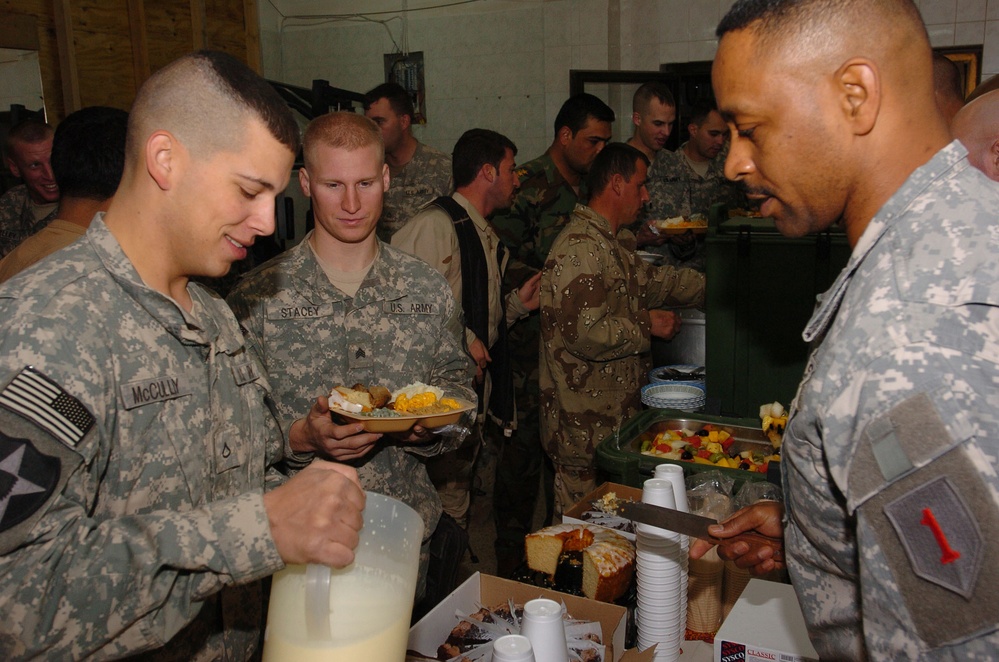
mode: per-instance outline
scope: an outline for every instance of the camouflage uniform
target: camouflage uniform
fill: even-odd
[[[188,287],[195,306],[190,314],[144,284],[98,215],[83,238],[64,250],[64,260],[48,261],[0,286],[2,387],[0,401],[0,471],[5,487],[0,507],[0,657],[60,659],[111,658],[140,653],[149,660],[240,660],[250,658],[258,642],[263,608],[260,579],[284,567],[271,535],[261,491],[284,480],[270,465],[280,459],[284,444],[267,397],[269,388],[260,363],[247,352],[236,321],[224,303],[195,284]],[[40,387],[35,404],[26,409],[26,394]]]
[[[453,188],[451,156],[422,143],[418,143],[416,150],[411,160],[400,168],[390,168],[390,177],[389,188],[385,191],[382,213],[377,226],[378,237],[386,242],[390,241],[393,234],[410,220],[424,204],[440,196],[450,195]]]
[[[383,385],[392,391],[418,381],[441,387],[447,394],[475,401],[471,387],[475,366],[462,348],[460,314],[444,279],[424,262],[379,241],[379,254],[353,299],[333,286],[310,247],[311,232],[300,244],[249,273],[233,291],[228,300],[260,355],[271,379],[283,429],[287,432],[293,422],[307,413],[318,395],[327,395],[334,385]],[[432,443],[397,445],[386,436],[374,450],[353,463],[364,488],[402,500],[419,512],[425,522],[425,541],[433,533],[441,513],[441,503],[419,457],[430,457],[457,447],[457,437],[438,436]],[[294,457],[302,466],[311,460],[311,454],[296,453]]]
[[[497,535],[497,552],[518,555],[523,553],[523,537],[532,530],[533,517],[542,470],[546,472],[546,516],[551,514],[551,476],[540,444],[538,368],[540,331],[537,315],[533,315],[510,329],[510,342],[516,394],[517,428],[511,438],[503,440],[498,458],[493,504]],[[552,243],[560,230],[566,225],[579,197],[558,170],[550,155],[546,153],[519,168],[520,188],[510,210],[492,217],[493,227],[512,255],[506,276],[507,287],[516,287],[543,267]]]
[[[45,226],[56,217],[58,207],[54,208],[50,213],[40,220],[36,221],[34,215],[29,194],[25,185],[21,184],[10,189],[0,197],[0,258],[5,256],[24,240]]]
[[[822,299],[803,336],[809,341],[825,336],[810,358],[784,438],[782,468],[787,506],[786,537],[789,567],[816,650],[823,659],[994,659],[999,650],[997,576],[999,565],[999,389],[999,232],[999,189],[968,163],[964,148],[955,141],[914,172],[870,222],[840,277]]]
[[[619,243],[608,221],[589,207],[578,204],[568,225],[556,239],[542,273],[541,288],[541,428],[544,447],[556,466],[556,503],[560,513],[595,488],[595,446],[641,409],[641,388],[651,367],[651,325],[648,310],[663,306],[704,305],[705,276],[693,270],[651,266]]]

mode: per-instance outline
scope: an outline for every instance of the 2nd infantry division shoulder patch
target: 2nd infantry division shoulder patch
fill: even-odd
[[[0,431],[0,535],[27,519],[46,503],[54,491],[60,476],[60,460],[39,452],[28,440],[9,437]]]

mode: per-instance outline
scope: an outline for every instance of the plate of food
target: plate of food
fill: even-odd
[[[655,221],[656,227],[661,233],[670,234],[682,234],[688,231],[698,234],[702,234],[706,232],[708,226],[706,218],[697,216],[687,217],[679,216]]]
[[[329,398],[331,415],[335,422],[363,423],[365,431],[375,433],[405,432],[417,424],[428,429],[456,423],[464,413],[475,408],[475,404],[462,398],[448,397],[437,387],[418,382],[393,392],[382,386],[367,386],[360,384],[349,386],[337,386],[332,389]]]

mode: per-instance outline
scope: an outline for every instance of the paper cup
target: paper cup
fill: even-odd
[[[512,634],[502,636],[496,639],[493,644],[492,658],[493,662],[537,662],[529,639],[522,635],[516,635]]]

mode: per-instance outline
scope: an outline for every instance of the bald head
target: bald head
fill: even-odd
[[[969,161],[993,180],[999,181],[999,89],[981,95],[961,108],[954,117],[952,124],[952,130],[955,138],[959,139],[969,152]]]
[[[315,168],[317,147],[323,146],[352,151],[369,146],[376,146],[379,156],[379,167],[384,161],[384,144],[381,132],[377,124],[366,116],[350,112],[332,112],[314,119],[306,130],[303,142],[303,155],[306,169]]]
[[[286,104],[267,82],[244,64],[227,54],[211,51],[199,51],[180,58],[155,73],[141,87],[130,112],[126,153],[126,168],[142,159],[145,142],[154,131],[164,130],[170,132],[197,158],[207,158],[220,151],[236,151],[242,146],[248,121],[259,120],[274,138],[294,152],[299,148],[298,128]]]

